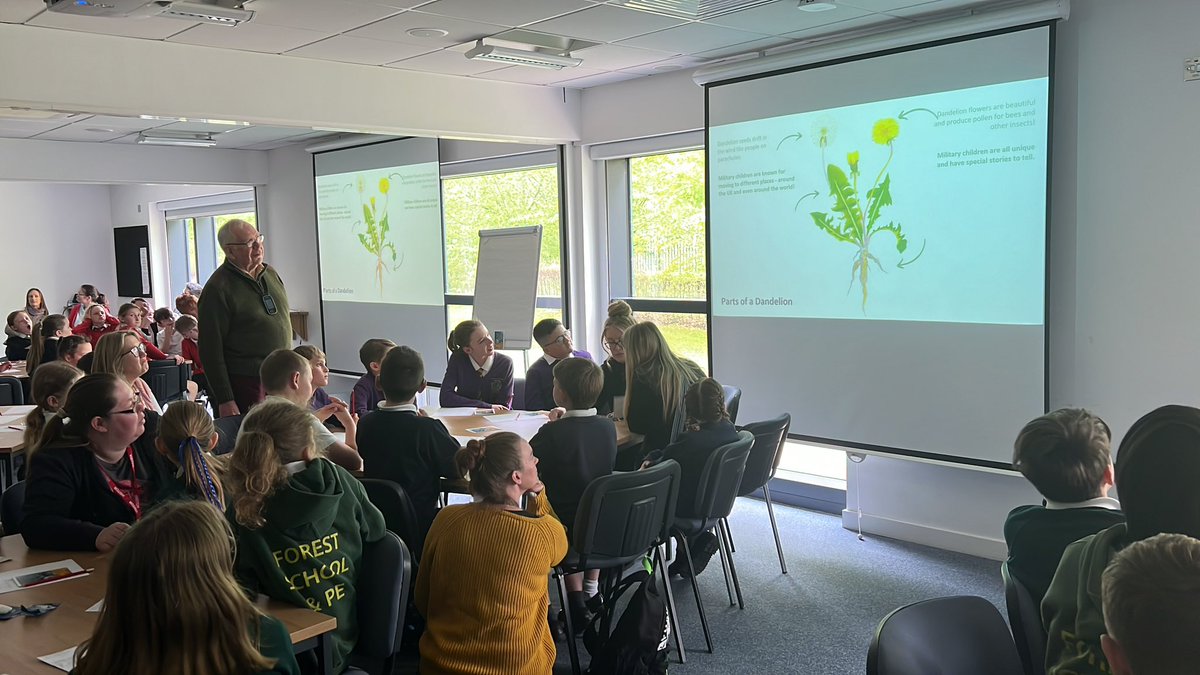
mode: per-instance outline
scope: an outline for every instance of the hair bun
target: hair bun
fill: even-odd
[[[630,306],[625,300],[613,300],[608,306],[607,311],[609,318],[628,317],[632,317],[632,310]]]

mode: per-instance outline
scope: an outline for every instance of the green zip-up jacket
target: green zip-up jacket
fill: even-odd
[[[264,593],[272,598],[310,608],[335,617],[338,625],[333,638],[335,672],[342,672],[357,641],[356,584],[363,543],[376,541],[384,537],[385,525],[382,514],[369,501],[360,482],[343,469],[324,459],[317,459],[290,477],[289,482],[266,501],[263,512],[266,523],[261,529],[249,529],[236,523],[235,510],[230,503],[228,514],[237,537],[237,558],[234,569],[240,582],[253,593]]]
[[[1067,547],[1041,606],[1041,614],[1048,633],[1046,648],[1046,672],[1050,675],[1107,675],[1112,672],[1101,647],[1101,635],[1106,632],[1102,610],[1101,581],[1103,572],[1116,553],[1127,544],[1126,523],[1120,523],[1073,543]]]
[[[265,264],[256,278],[251,277],[226,261],[210,276],[199,301],[199,349],[210,392],[218,404],[235,400],[229,375],[257,377],[262,362],[273,350],[290,348],[292,335],[287,295],[283,283],[275,269]],[[263,296],[269,294],[277,311],[269,315]]]

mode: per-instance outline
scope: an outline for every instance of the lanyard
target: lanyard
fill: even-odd
[[[116,482],[101,466],[101,471],[106,481],[108,488],[128,507],[135,513],[135,520],[140,520],[142,515],[141,494],[141,487],[137,478],[134,452],[131,445],[125,452],[129,462],[131,479],[127,484],[123,482]],[[97,456],[96,461],[100,461]]]

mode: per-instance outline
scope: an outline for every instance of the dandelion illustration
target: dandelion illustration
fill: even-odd
[[[357,233],[358,240],[365,250],[376,258],[374,281],[382,298],[384,275],[386,271],[395,271],[403,262],[403,257],[399,258],[395,244],[388,239],[390,230],[388,208],[388,194],[390,187],[389,178],[380,178],[378,188],[383,197],[382,209],[377,208],[377,198],[373,194],[362,203],[363,213],[363,222],[367,231]],[[359,195],[365,194],[367,182],[360,176],[357,183]]]

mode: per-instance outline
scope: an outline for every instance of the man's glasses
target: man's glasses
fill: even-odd
[[[571,339],[570,331],[564,331],[564,333],[553,339],[541,344],[543,348],[559,344],[566,346]]]
[[[245,247],[250,248],[263,243],[265,238],[264,234],[259,234],[252,240],[244,242],[232,242],[225,244],[225,246],[232,247]]]
[[[109,415],[124,414],[136,414],[145,408],[141,397],[139,393],[134,392],[132,402],[132,408],[123,410],[113,411],[107,414]]]

